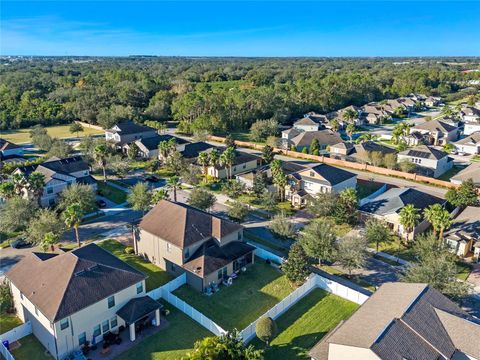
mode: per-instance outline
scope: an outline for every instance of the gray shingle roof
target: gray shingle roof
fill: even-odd
[[[148,126],[138,124],[132,121],[126,121],[116,124],[116,126],[121,130],[117,131],[117,130],[112,128],[107,131],[112,132],[119,132],[121,136],[122,135],[132,134],[152,131],[156,132],[157,130]]]
[[[122,318],[127,324],[131,324],[141,319],[156,310],[164,307],[162,305],[148,296],[144,296],[142,297],[134,298],[127,302],[123,307],[118,310],[116,314]]]
[[[399,153],[401,155],[406,155],[412,157],[426,159],[434,159],[439,160],[449,155],[445,152],[426,145],[420,145],[410,149],[408,149],[404,151]]]
[[[358,176],[355,174],[350,172],[330,165],[324,164],[319,164],[308,170],[314,171],[325,179],[325,182],[320,180],[314,179],[310,177],[306,176],[302,176],[302,179],[309,181],[316,182],[333,186],[352,178]],[[299,170],[302,172],[306,170]]]
[[[65,174],[70,174],[76,172],[89,170],[89,166],[83,159],[81,156],[75,156],[62,159],[55,158],[51,158],[39,165],[34,165],[22,166],[18,168],[21,172],[27,175],[37,170],[38,167],[42,167],[47,169],[53,172]]]
[[[176,144],[183,144],[187,143],[187,141],[183,139],[167,134],[164,134],[160,135],[147,138],[143,138],[138,140],[137,141],[144,145],[148,150],[156,150],[161,142],[165,141],[169,141],[171,139],[175,139]]]

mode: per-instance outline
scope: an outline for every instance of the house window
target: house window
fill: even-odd
[[[53,192],[53,188],[51,187],[47,187],[46,190],[47,194],[52,194]]]
[[[108,308],[113,308],[111,307],[115,306],[115,300],[114,296],[112,296],[108,298]]]
[[[110,319],[110,326],[112,330],[114,328],[118,325],[117,316],[114,316],[114,317]]]
[[[69,322],[67,317],[66,319],[64,319],[60,322],[60,326],[61,330],[63,330],[69,327]]]
[[[171,244],[170,243],[166,243],[166,250],[167,252],[171,252]]]
[[[105,320],[102,324],[102,332],[105,333],[109,331],[110,330],[109,321],[110,320]]]
[[[136,290],[137,294],[139,294],[143,292],[143,283],[138,283],[136,286]]]
[[[100,325],[96,325],[93,329],[93,336],[95,337],[100,335],[101,334],[101,330]]]
[[[86,343],[86,332],[82,332],[79,336],[78,338],[79,340],[79,346],[80,346]]]
[[[221,280],[223,275],[222,270],[221,268],[220,270],[218,270],[217,276],[218,280]]]

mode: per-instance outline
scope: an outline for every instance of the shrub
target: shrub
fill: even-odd
[[[257,321],[256,326],[256,334],[258,338],[267,344],[267,346],[268,346],[271,340],[276,336],[277,332],[277,326],[275,321],[270,317],[263,317]]]
[[[0,313],[3,314],[8,313],[6,312],[11,312],[13,308],[13,299],[8,282],[5,279],[2,284],[0,286]]]
[[[133,247],[129,246],[127,246],[126,248],[125,246],[124,253],[127,254],[134,254],[134,252],[135,252]]]

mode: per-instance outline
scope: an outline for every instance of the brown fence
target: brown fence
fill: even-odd
[[[275,148],[274,151],[276,152],[290,157],[315,161],[331,165],[359,170],[387,176],[392,176],[418,182],[420,182],[448,188],[455,188],[459,186],[446,181],[440,180],[433,178],[405,172],[364,164],[346,161],[345,160],[335,159],[323,156],[318,156],[294,151]],[[264,145],[235,140],[235,144],[239,146],[259,150],[263,149]],[[209,136],[209,140],[223,143],[226,138],[215,136]]]

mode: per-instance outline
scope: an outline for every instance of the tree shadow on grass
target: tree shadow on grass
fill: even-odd
[[[308,334],[298,336],[292,339],[289,343],[285,344],[277,345],[273,345],[266,349],[265,350],[265,359],[279,360],[280,359],[284,360],[289,359],[310,359],[308,353],[313,346],[325,336],[328,332],[318,332],[314,333]]]

